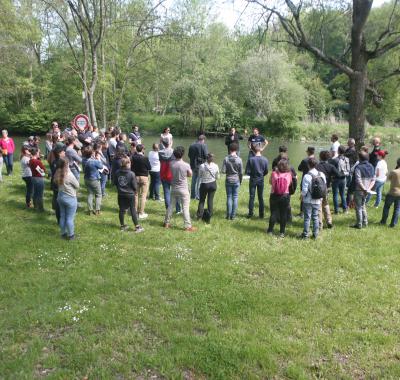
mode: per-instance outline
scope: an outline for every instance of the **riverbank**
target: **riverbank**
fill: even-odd
[[[240,189],[238,218],[230,223],[224,219],[225,195],[223,179],[219,183],[215,199],[215,215],[210,226],[195,221],[198,231],[192,234],[183,233],[181,216],[174,217],[172,230],[161,228],[164,211],[163,203],[149,201],[146,207],[149,218],[141,223],[146,230],[141,234],[119,231],[116,194],[113,188],[107,189],[101,217],[87,216],[82,208],[78,211],[76,229],[79,239],[73,242],[61,241],[54,215],[48,212],[38,214],[23,208],[24,188],[17,165],[14,177],[5,177],[0,186],[2,213],[0,273],[1,376],[5,378],[83,378],[202,379],[285,378],[292,379],[321,378],[396,378],[400,377],[398,335],[400,324],[398,306],[398,281],[400,274],[400,243],[397,230],[377,226],[382,209],[369,208],[370,226],[360,231],[347,228],[354,220],[354,213],[335,215],[333,230],[324,230],[318,241],[300,241],[295,238],[301,231],[301,220],[296,218],[284,240],[265,234],[266,220],[246,219],[248,196],[247,181]],[[45,208],[50,210],[51,198],[47,182]],[[299,210],[298,194],[291,199],[295,213]],[[86,192],[83,186],[80,201],[85,204]],[[191,202],[191,215],[195,213],[197,203]]]

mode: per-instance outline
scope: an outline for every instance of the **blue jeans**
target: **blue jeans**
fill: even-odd
[[[161,182],[160,176],[160,172],[149,171],[150,177],[150,184],[149,195],[150,199],[160,200],[159,190]]]
[[[394,207],[393,214],[391,221],[390,226],[393,227],[397,225],[400,212],[400,197],[392,196],[394,195],[387,194],[386,197],[383,210],[381,222],[382,224],[386,224],[387,219],[389,215],[389,211],[392,204],[394,203]]]
[[[260,183],[253,183],[250,179],[249,186],[249,215],[252,216],[253,214],[255,197],[256,189],[257,191],[259,206],[259,216],[260,218],[264,217],[264,201],[263,197],[264,185],[264,181]]]
[[[171,183],[165,180],[161,180],[162,185],[164,194],[164,200],[166,209],[168,210],[170,204],[171,194]],[[180,212],[181,211],[181,207],[178,201],[176,203],[176,212]]]
[[[376,180],[373,190],[376,191],[376,198],[375,202],[374,207],[378,207],[382,199],[382,193],[385,182]],[[372,194],[368,194],[366,201],[366,203],[368,203],[372,196],[370,195]]]
[[[313,236],[316,237],[318,236],[319,228],[319,212],[320,204],[304,203],[303,202],[304,220],[304,226],[303,235],[305,236],[309,236],[309,232],[311,221],[312,219],[313,227]]]
[[[44,183],[44,178],[42,177],[32,177],[33,191],[33,201],[35,209],[43,210],[43,203]]]
[[[199,188],[199,168],[192,170],[191,192],[191,199],[200,199]]]
[[[6,167],[7,172],[7,176],[8,175],[12,174],[13,170],[13,153],[8,153],[7,155],[3,155],[4,163]]]
[[[24,177],[22,178],[26,184],[26,198],[25,196],[27,206],[30,206],[32,197],[33,189],[32,177]]]
[[[367,226],[368,224],[368,217],[367,213],[366,204],[367,195],[362,191],[356,190],[354,194],[355,206],[356,215],[357,221],[357,226],[361,227],[363,226]]]
[[[108,174],[100,173],[100,184],[102,196],[104,197],[106,193],[105,189],[108,178]]]
[[[338,213],[339,207],[339,193],[341,199],[343,211],[347,210],[347,204],[345,192],[346,186],[346,178],[341,178],[343,179],[337,179],[333,180],[332,185],[333,198],[334,210],[335,213]]]
[[[57,200],[60,210],[60,219],[59,223],[62,235],[73,236],[74,234],[74,220],[77,208],[77,198],[66,194],[60,191],[58,194]]]
[[[226,217],[230,219],[233,219],[236,215],[237,210],[238,206],[238,197],[240,185],[240,182],[234,183],[225,182],[227,198],[227,210]]]

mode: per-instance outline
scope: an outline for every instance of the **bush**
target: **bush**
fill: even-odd
[[[26,109],[21,112],[12,116],[10,121],[9,130],[17,134],[42,134],[46,132],[49,128],[50,123],[53,119],[53,116],[46,112],[34,111],[31,109]]]

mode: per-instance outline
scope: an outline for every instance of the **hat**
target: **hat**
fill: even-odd
[[[61,142],[57,142],[54,147],[53,150],[55,153],[61,153],[59,152],[64,151],[66,150],[66,146],[62,143]]]
[[[388,153],[389,152],[382,150],[380,150],[375,153],[377,154],[375,155],[380,156],[384,158]]]

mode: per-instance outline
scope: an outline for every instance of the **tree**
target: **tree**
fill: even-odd
[[[390,51],[400,45],[398,18],[398,0],[394,0],[391,5],[391,10],[386,20],[385,27],[381,32],[377,33],[377,38],[372,42],[367,43],[366,34],[366,27],[371,8],[374,0],[352,0],[352,7],[346,2],[333,2],[329,0],[307,3],[302,0],[294,2],[290,0],[284,0],[282,6],[271,6],[269,0],[247,0],[248,2],[258,4],[263,10],[267,19],[267,24],[277,22],[285,32],[288,39],[283,41],[307,51],[319,60],[334,67],[349,77],[350,86],[349,101],[350,105],[349,116],[349,136],[354,138],[359,146],[364,143],[365,133],[365,109],[366,91],[371,92],[375,103],[379,103],[382,99],[376,88],[375,84],[400,73],[399,68],[373,82],[368,78],[368,63],[385,55]],[[349,37],[349,45],[341,56],[327,55],[323,45],[324,27],[325,19],[321,17],[319,25],[314,30],[322,36],[319,46],[315,43],[307,32],[303,22],[307,14],[307,4],[318,9],[321,16],[334,9],[344,17],[351,13]],[[349,52],[350,58],[346,59]]]

